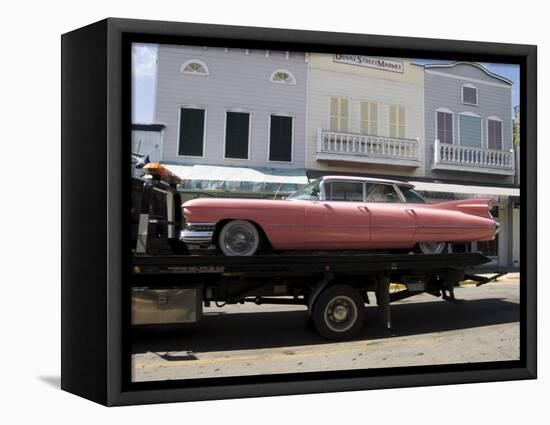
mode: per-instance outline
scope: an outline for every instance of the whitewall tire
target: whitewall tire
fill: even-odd
[[[242,220],[231,220],[224,225],[221,230],[218,237],[218,246],[222,253],[227,256],[251,256],[255,254],[259,251],[261,241],[260,234],[254,224],[248,221]]]
[[[447,250],[447,242],[422,242],[417,244],[417,248],[420,253],[425,254],[436,255],[445,253]]]

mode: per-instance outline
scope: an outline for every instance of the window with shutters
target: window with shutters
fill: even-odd
[[[178,145],[178,154],[185,156],[196,156],[200,157],[204,156],[204,139],[205,117],[205,110],[197,108],[180,108],[180,115],[179,136]]]
[[[466,84],[462,86],[462,103],[465,104],[474,105],[478,105],[478,92],[476,87],[470,84]]]
[[[248,159],[250,120],[250,114],[246,112],[226,112],[225,147],[225,158],[236,159]]]
[[[404,107],[396,105],[390,105],[389,110],[389,133],[390,137],[397,138],[406,138],[406,111]]]
[[[453,144],[453,116],[452,112],[445,110],[437,110],[436,113],[436,124],[437,128],[436,131],[436,138],[442,143]]]
[[[349,99],[344,97],[332,97],[330,100],[330,131],[349,132]]]
[[[487,122],[488,142],[488,149],[502,150],[502,121],[497,118],[488,118]]]
[[[360,108],[361,118],[361,133],[364,134],[378,136],[378,116],[379,116],[377,103],[363,101]]]
[[[209,71],[207,65],[203,61],[196,59],[186,61],[181,67],[179,72],[187,74],[204,75],[209,75]]]
[[[269,151],[269,161],[292,162],[292,150],[293,128],[293,118],[289,116],[275,115],[270,115],[270,128]]]

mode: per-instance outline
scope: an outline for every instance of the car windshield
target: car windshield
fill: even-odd
[[[310,200],[314,200],[319,198],[320,188],[320,178],[307,184],[296,191],[290,195],[289,195],[287,199]]]
[[[402,193],[406,200],[406,203],[426,203],[426,201],[422,198],[420,194],[410,187],[406,186],[401,186],[399,187]]]

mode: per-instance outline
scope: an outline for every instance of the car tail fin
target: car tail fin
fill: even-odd
[[[433,205],[438,208],[451,210],[460,211],[466,214],[469,214],[487,218],[487,217],[491,217],[490,210],[494,204],[492,199],[479,198],[481,199],[469,199],[445,202],[440,203]]]

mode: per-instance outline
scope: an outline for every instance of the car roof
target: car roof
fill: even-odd
[[[403,186],[414,187],[411,183],[401,181],[385,179],[355,176],[332,175],[322,176],[322,180],[343,180],[350,181],[348,180],[356,181],[376,183],[380,183],[395,184]]]

